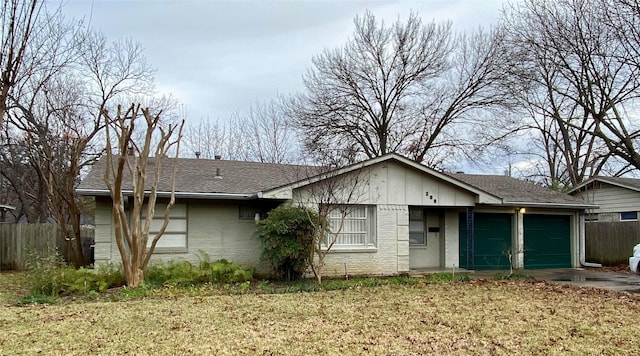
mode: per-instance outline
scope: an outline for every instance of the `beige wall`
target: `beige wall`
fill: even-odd
[[[640,211],[640,192],[611,185],[602,182],[600,189],[591,189],[587,191],[576,192],[574,196],[581,198],[587,202],[599,205],[599,208],[589,210],[588,213],[614,213],[634,211]],[[619,216],[616,216],[608,219],[603,214],[603,221],[619,221]]]
[[[252,236],[256,228],[254,220],[245,221],[238,219],[238,203],[225,201],[213,202],[204,202],[192,201],[187,204],[188,218],[188,228],[187,251],[183,253],[156,253],[153,257],[154,261],[184,260],[194,263],[198,263],[201,250],[207,253],[212,261],[224,258],[247,267],[256,267],[258,271],[263,273],[268,270],[260,261],[261,247],[259,241]],[[120,263],[120,257],[111,225],[111,204],[106,202],[98,202],[96,208],[96,223],[95,254],[96,264],[108,262]]]

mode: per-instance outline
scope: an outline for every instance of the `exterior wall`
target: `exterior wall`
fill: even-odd
[[[574,196],[581,198],[587,202],[599,205],[599,208],[588,211],[591,213],[597,213],[606,221],[619,221],[619,214],[609,215],[605,213],[614,213],[634,211],[640,211],[640,192],[603,183],[598,184],[600,185],[587,191],[576,192]]]
[[[260,262],[261,248],[259,241],[255,240],[252,236],[256,228],[255,222],[251,220],[239,220],[238,204],[234,202],[191,201],[187,203],[188,218],[187,223],[188,236],[187,241],[187,251],[182,253],[154,253],[152,261],[184,260],[198,264],[201,251],[207,253],[212,261],[224,258],[230,261],[248,267],[255,267],[259,273],[268,273],[268,268]],[[112,262],[122,263],[113,232],[110,202],[96,202],[96,221],[95,256],[96,264]]]
[[[361,275],[391,275],[409,272],[409,226],[408,207],[404,205],[378,205],[376,209],[376,249],[342,249],[335,246],[326,257],[323,275],[328,276]]]
[[[365,199],[370,204],[393,204],[398,205],[431,206],[474,206],[476,197],[471,193],[461,189],[447,182],[428,176],[421,172],[395,162],[389,161],[369,167],[365,174],[369,180],[368,189]]]

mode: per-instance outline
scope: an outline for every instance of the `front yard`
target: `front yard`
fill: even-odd
[[[472,281],[463,283],[446,283],[357,287],[345,290],[306,293],[229,295],[225,293],[196,295],[176,293],[136,300],[115,302],[73,302],[56,305],[30,305],[23,307],[8,304],[0,310],[0,354],[124,354],[361,354],[503,354],[524,353],[547,354],[560,353],[621,355],[637,352],[638,317],[640,313],[640,297],[600,290],[526,282]]]

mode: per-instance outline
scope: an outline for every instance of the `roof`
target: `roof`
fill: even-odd
[[[640,179],[632,178],[615,177],[611,177],[597,176],[598,177],[593,177],[578,185],[569,191],[569,194],[579,191],[586,187],[591,185],[596,182],[601,182],[624,188],[640,192]]]
[[[596,206],[585,203],[580,199],[548,188],[529,181],[517,179],[509,176],[497,175],[477,175],[457,173],[450,173],[451,176],[461,181],[465,182],[491,194],[499,197],[503,199],[504,204],[510,204],[522,206],[574,207],[579,208],[587,208]]]
[[[297,181],[312,174],[316,174],[317,167],[311,166],[276,164],[215,159],[179,158],[177,162],[177,170],[175,186],[176,197],[208,197],[247,198],[259,192]],[[110,195],[104,182],[104,174],[106,167],[106,159],[102,159],[95,163],[90,171],[80,184],[76,190],[80,195]],[[160,195],[171,191],[171,181],[174,158],[165,158],[163,162],[162,172],[157,189]],[[153,172],[155,168],[155,158],[149,158],[147,172]],[[123,184],[123,192],[132,192],[131,184]]]
[[[290,165],[214,159],[180,158],[177,161],[177,170],[175,186],[175,197],[187,197],[211,199],[250,199],[260,197],[276,198],[281,190],[293,189],[322,180],[325,176],[319,166]],[[531,182],[520,180],[506,176],[485,175],[452,174],[440,172],[396,154],[389,154],[337,169],[329,174],[333,176],[340,175],[389,160],[395,161],[414,168],[433,177],[447,182],[477,195],[479,204],[496,205],[512,204],[522,206],[537,206],[583,208],[594,207],[577,198],[538,185]],[[101,159],[95,164],[76,190],[80,195],[110,195],[104,183],[105,160]],[[171,192],[171,178],[174,158],[167,158],[163,163],[163,170],[158,187],[158,196],[167,195]],[[153,172],[155,159],[149,158],[147,172]],[[124,184],[123,190],[124,194],[132,192],[131,185]]]

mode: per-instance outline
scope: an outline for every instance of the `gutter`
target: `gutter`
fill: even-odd
[[[177,192],[173,194],[177,198],[209,199],[232,200],[251,200],[260,198],[260,194],[223,193],[206,193],[184,192]],[[81,195],[90,196],[110,196],[110,190],[92,189],[76,189],[76,192]],[[172,192],[159,191],[155,193],[159,197],[170,197]],[[133,195],[133,191],[129,190],[123,190],[122,192],[123,196],[129,196]],[[150,191],[145,191],[145,195],[150,194]]]
[[[505,201],[505,205],[516,205],[524,207],[536,207],[559,208],[564,208],[583,209],[587,209],[598,208],[600,205],[588,204],[574,204],[566,203],[568,204],[558,203],[543,203],[527,202],[523,202]]]

